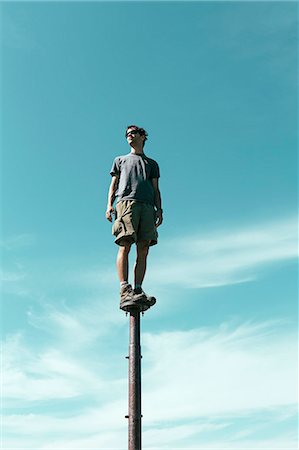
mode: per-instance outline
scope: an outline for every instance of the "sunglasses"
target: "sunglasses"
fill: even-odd
[[[125,136],[126,138],[131,135],[135,135],[134,136],[140,132],[137,130],[132,130],[128,132],[126,132]]]

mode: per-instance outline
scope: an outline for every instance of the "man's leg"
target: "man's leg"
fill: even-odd
[[[128,258],[131,246],[131,243],[124,242],[124,245],[120,246],[117,257],[117,268],[118,274],[120,281],[120,308],[126,311],[128,307],[132,307],[136,301],[144,300],[144,294],[140,292],[140,296],[133,292],[132,286],[128,282]]]
[[[117,257],[117,263],[116,261],[117,266],[117,270],[120,282],[122,283],[123,282],[128,281],[128,265],[129,267],[128,256],[130,251],[131,245],[132,244],[128,242],[124,242],[124,245],[119,246],[119,249]]]
[[[149,250],[149,241],[141,241],[136,244],[136,246],[137,252],[135,265],[134,268],[134,279],[135,287],[137,286],[141,286],[145,275],[146,269],[147,258]]]
[[[139,295],[143,295],[146,301],[147,307],[153,306],[156,302],[155,297],[149,296],[145,294],[141,286],[145,275],[146,269],[147,258],[149,250],[150,241],[141,241],[137,243],[137,256],[134,268],[134,280],[135,284],[134,289],[135,294]]]

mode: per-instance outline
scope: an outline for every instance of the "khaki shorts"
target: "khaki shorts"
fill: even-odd
[[[122,246],[125,242],[136,243],[142,241],[149,241],[150,246],[157,244],[158,234],[155,224],[156,216],[154,207],[150,204],[134,201],[136,200],[124,200],[116,203],[116,217],[112,227],[112,233],[115,237],[115,243]]]

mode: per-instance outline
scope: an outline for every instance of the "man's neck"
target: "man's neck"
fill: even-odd
[[[133,147],[132,145],[131,149],[131,153],[138,155],[140,155],[144,154],[143,149],[143,147],[138,147],[140,146]]]

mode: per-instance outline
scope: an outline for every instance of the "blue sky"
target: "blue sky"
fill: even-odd
[[[111,165],[114,157],[129,152],[123,133],[128,124],[137,123],[150,133],[144,152],[159,162],[161,173],[160,182],[165,219],[159,231],[159,244],[151,249],[144,290],[157,296],[157,305],[145,314],[142,323],[143,383],[143,444],[145,449],[239,449],[297,449],[297,255],[298,251],[297,166],[297,4],[293,2],[27,2],[1,4],[2,181],[2,328],[3,364],[2,398],[3,405],[2,448],[26,450],[126,449],[127,443],[127,369],[128,319],[118,308],[118,282],[115,270],[116,249],[105,214]]]

